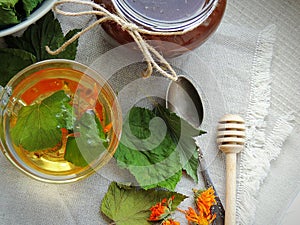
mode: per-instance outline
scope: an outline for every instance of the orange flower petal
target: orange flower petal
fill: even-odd
[[[172,219],[168,219],[164,221],[163,221],[161,225],[180,225],[180,223],[179,222]]]
[[[171,209],[170,204],[171,206],[173,199],[174,201],[175,196],[173,196],[167,200],[166,198],[162,199],[161,202],[158,203],[150,208],[151,214],[148,220],[149,221],[159,221],[164,219],[168,217],[171,213]]]

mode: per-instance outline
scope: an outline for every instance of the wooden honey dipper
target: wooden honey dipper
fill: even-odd
[[[218,148],[226,154],[226,194],[225,221],[225,225],[236,225],[236,158],[236,154],[240,152],[244,148],[245,138],[245,122],[240,116],[236,115],[229,114],[224,116],[223,116],[219,122],[218,129],[217,138]]]

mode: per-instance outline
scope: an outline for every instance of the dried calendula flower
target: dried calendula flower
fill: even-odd
[[[164,219],[171,215],[171,209],[172,201],[174,200],[175,196],[173,196],[167,200],[166,198],[162,199],[163,200],[150,208],[151,214],[148,220],[149,221],[159,221]]]
[[[164,220],[161,224],[162,225],[180,225],[180,223],[179,222],[172,219],[166,219],[168,220]]]
[[[203,214],[199,213],[198,215],[197,212],[191,207],[189,207],[187,211],[179,210],[184,213],[189,225],[208,225],[212,223],[215,218],[215,214],[211,219],[209,219],[203,216]]]
[[[200,214],[208,220],[210,220],[215,216],[211,214],[211,207],[216,204],[215,195],[214,191],[212,187],[211,187],[204,191],[194,189],[195,201],[197,208]]]
[[[194,193],[195,203],[197,207],[197,211],[191,207],[188,208],[188,210],[184,210],[178,209],[180,212],[184,213],[189,225],[207,225],[211,224],[216,217],[216,214],[213,215],[211,211],[211,207],[216,204],[216,202],[213,188],[212,187],[205,190],[199,190],[193,189]]]

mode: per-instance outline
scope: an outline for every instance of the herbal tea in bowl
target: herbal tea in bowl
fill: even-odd
[[[1,88],[1,148],[7,158],[18,168],[26,174],[41,181],[56,183],[63,183],[75,181],[86,177],[94,172],[110,160],[117,148],[121,134],[122,124],[121,110],[115,94],[109,84],[95,71],[81,64],[74,61],[59,59],[53,59],[40,62],[32,65],[21,71],[10,80],[6,86]]]

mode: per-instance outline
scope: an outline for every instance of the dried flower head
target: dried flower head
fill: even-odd
[[[188,208],[188,210],[184,210],[178,209],[179,211],[184,213],[189,225],[207,225],[211,224],[216,217],[216,214],[212,215],[211,211],[211,207],[216,204],[215,195],[213,188],[208,188],[208,189],[204,191],[196,190],[192,190],[194,191],[195,203],[197,207],[197,211],[195,210],[191,207]]]
[[[214,191],[212,187],[211,187],[204,191],[194,190],[195,198],[195,202],[198,210],[201,216],[202,215],[209,220],[213,217],[211,213],[211,207],[216,204],[215,195]]]
[[[193,208],[189,207],[188,210],[184,211],[186,219],[188,220],[188,224],[191,225],[208,225],[212,223],[216,216],[217,215],[211,216],[211,218],[204,217],[203,214],[199,213],[198,215],[197,213]]]
[[[171,208],[173,200],[174,200],[175,196],[173,196],[167,200],[166,198],[162,199],[163,200],[150,208],[151,214],[148,220],[151,221],[159,221],[164,219],[171,215]]]
[[[172,219],[166,219],[168,220],[164,220],[161,224],[162,225],[180,225],[180,223],[179,222]]]

